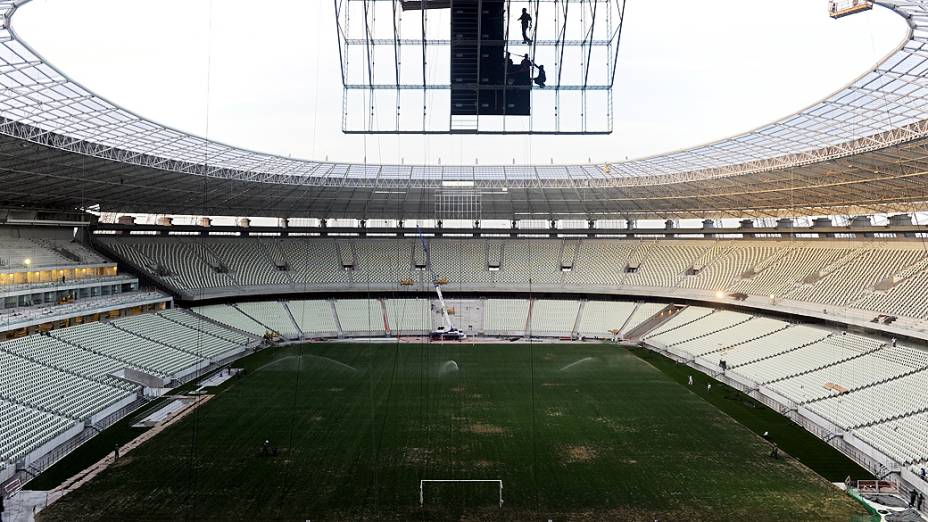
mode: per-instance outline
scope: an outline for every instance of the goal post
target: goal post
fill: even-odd
[[[496,483],[498,486],[498,505],[501,509],[503,505],[503,484],[502,480],[496,479],[421,479],[419,487],[419,503],[422,508],[424,504],[424,488],[426,483]]]

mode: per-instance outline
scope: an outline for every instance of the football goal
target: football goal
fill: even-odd
[[[498,505],[501,509],[503,505],[503,484],[502,480],[496,479],[421,479],[419,487],[419,503],[421,508],[424,504],[425,500],[425,486],[429,483],[493,483],[497,484],[498,498]]]

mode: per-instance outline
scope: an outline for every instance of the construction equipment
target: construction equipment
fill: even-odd
[[[831,18],[835,19],[865,11],[871,10],[873,7],[873,2],[868,0],[835,0],[829,2],[829,14]]]
[[[454,327],[449,315],[447,306],[444,299],[441,289],[441,284],[447,284],[447,279],[438,278],[433,270],[431,263],[429,246],[420,228],[417,228],[418,236],[423,246],[426,262],[426,267],[429,271],[440,305],[444,325],[431,332],[430,339],[437,340],[463,340],[467,338],[466,334]]]

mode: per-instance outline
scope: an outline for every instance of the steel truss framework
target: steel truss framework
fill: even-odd
[[[742,135],[695,148],[634,161],[562,166],[424,166],[351,164],[296,160],[211,142],[144,119],[96,95],[49,64],[18,37],[10,24],[16,9],[27,2],[0,0],[0,135],[0,203],[75,208],[96,205],[103,210],[231,215],[381,217],[432,217],[435,194],[452,184],[481,192],[481,214],[485,219],[542,216],[561,218],[763,216],[864,213],[923,210],[928,197],[928,27],[928,0],[897,0],[877,3],[906,18],[911,30],[898,49],[848,87],[797,114]]]
[[[333,0],[343,89],[342,128],[344,133],[377,134],[610,134],[613,129],[613,90],[625,11],[625,0],[442,0],[421,2],[397,0]],[[455,92],[471,92],[475,97],[490,94],[515,98],[522,94],[531,100],[531,114],[453,115]],[[504,74],[496,79],[475,61],[501,64],[510,52],[517,64],[523,54],[547,68],[548,84],[545,88],[512,84],[515,77]],[[479,21],[474,22],[472,37],[454,26],[452,11],[473,8],[475,14],[494,7],[501,9],[502,40],[493,39]],[[462,55],[461,48],[470,48],[473,53],[473,77],[456,73],[452,54]],[[535,23],[528,32],[532,42],[525,46],[517,18],[520,8],[525,8]]]

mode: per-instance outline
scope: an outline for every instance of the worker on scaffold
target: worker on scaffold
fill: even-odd
[[[532,42],[531,38],[527,34],[532,25],[532,16],[528,13],[526,8],[523,8],[520,16],[518,19],[521,23],[522,32],[523,40],[523,44],[528,44]]]

